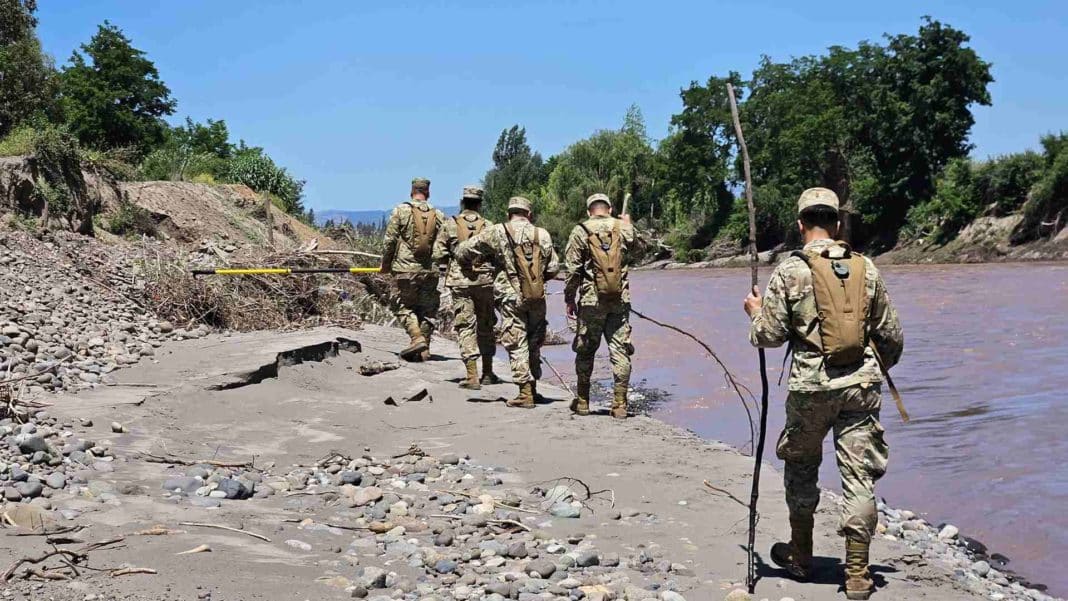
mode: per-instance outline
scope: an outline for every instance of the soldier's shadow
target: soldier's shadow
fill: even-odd
[[[835,557],[813,556],[813,573],[809,582],[816,584],[829,585],[837,585],[840,592],[844,592],[844,565],[841,559]],[[758,580],[768,577],[792,580],[793,578],[787,571],[776,566],[765,562],[759,553],[754,553],[756,566],[756,573]],[[887,581],[883,574],[899,572],[894,567],[877,564],[871,564],[869,568],[876,590],[886,587]],[[744,553],[745,547],[741,546]]]

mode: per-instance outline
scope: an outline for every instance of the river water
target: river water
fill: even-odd
[[[1068,572],[1062,568],[1068,555],[1068,344],[1068,264],[991,264],[932,266],[885,266],[881,270],[904,327],[906,343],[903,360],[892,372],[913,421],[903,425],[889,396],[885,395],[882,417],[891,449],[890,469],[876,490],[891,506],[915,510],[933,523],[949,522],[1011,559],[1009,568],[1061,595],[1068,593]],[[671,395],[653,411],[656,417],[709,437],[747,448],[750,436],[744,411],[718,369],[695,343],[669,331],[634,317],[635,364],[634,381]],[[750,276],[748,270],[639,271],[631,274],[635,309],[678,326],[711,344],[732,371],[759,395],[756,353],[746,340],[748,321],[741,307]],[[767,458],[774,462],[774,443],[784,419],[785,382],[777,386],[784,350],[768,350],[768,368],[771,385]],[[838,490],[834,453],[827,437],[820,485]],[[569,346],[546,347],[546,356],[561,372],[574,373]],[[550,301],[550,323],[557,330],[564,326],[562,297],[554,294]],[[608,380],[607,357],[601,349],[597,376]],[[761,283],[765,284],[771,268],[762,268]],[[782,499],[762,499],[762,503],[782,503]]]

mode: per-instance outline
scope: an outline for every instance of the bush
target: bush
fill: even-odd
[[[224,176],[228,181],[244,184],[255,191],[271,193],[281,201],[280,207],[286,212],[294,215],[304,213],[301,203],[304,181],[295,179],[283,168],[278,167],[272,160],[261,152],[250,149],[239,153],[226,165]]]
[[[706,259],[707,255],[706,251],[703,249],[690,249],[686,254],[687,261],[694,263],[703,261]]]
[[[211,154],[203,152],[195,152],[186,147],[166,146],[150,152],[142,162],[139,169],[141,178],[145,180],[188,181],[195,181],[199,177],[207,175],[213,178],[215,174],[224,171],[226,167],[225,160]]]
[[[1013,233],[1012,243],[1020,243],[1039,238],[1045,235],[1055,235],[1068,219],[1068,135],[1062,134],[1054,136],[1046,136],[1042,141],[1044,147],[1047,167],[1038,182],[1033,188],[1029,198],[1023,207],[1024,219]]]
[[[37,129],[31,126],[24,125],[15,129],[2,139],[0,139],[0,157],[19,156],[27,156],[33,154],[38,133]]]
[[[150,212],[124,198],[119,203],[117,210],[108,218],[104,225],[107,230],[113,234],[121,236],[138,236],[143,234],[154,237],[158,234],[158,226]]]

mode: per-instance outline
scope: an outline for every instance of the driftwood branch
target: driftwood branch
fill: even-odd
[[[756,404],[756,399],[751,390],[735,377],[725,364],[709,345],[692,334],[676,326],[657,320],[638,311],[632,307],[631,312],[640,318],[659,326],[676,332],[691,339],[701,346],[720,367],[727,382],[736,393],[746,412],[750,430],[750,449],[754,449],[756,433],[756,428],[749,402]],[[751,401],[746,400],[747,395]]]
[[[185,526],[211,528],[244,534],[267,542],[271,542],[271,540],[265,536],[244,530],[223,525],[207,523],[191,522],[180,522],[178,525]]]
[[[192,465],[210,465],[214,467],[231,468],[254,468],[254,457],[252,460],[243,462],[237,461],[200,460],[192,460],[184,459],[169,455],[165,456],[157,455],[150,453],[142,452],[138,458],[150,463],[160,463],[191,466]]]

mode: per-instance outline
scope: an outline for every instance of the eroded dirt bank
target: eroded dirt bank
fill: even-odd
[[[263,332],[166,343],[153,358],[113,374],[118,385],[48,399],[55,423],[36,432],[57,451],[91,438],[106,453],[82,452],[85,463],[67,469],[68,483],[50,490],[48,502],[35,503],[49,528],[66,528],[64,549],[125,536],[122,541],[93,551],[75,579],[43,583],[22,579],[23,565],[2,595],[14,599],[338,599],[364,595],[374,599],[722,599],[744,579],[745,507],[704,487],[704,479],[739,498],[747,498],[750,460],[731,449],[644,416],[620,422],[604,415],[571,418],[563,390],[541,386],[547,402],[532,410],[507,409],[497,398],[514,392],[510,385],[486,387],[473,403],[455,384],[460,374],[455,345],[438,341],[435,361],[389,369],[404,342],[400,332],[370,326],[360,331],[321,329],[284,334]],[[878,538],[872,558],[882,599],[974,599],[952,567],[899,541]],[[817,517],[818,574],[814,583],[798,584],[762,562],[756,599],[840,600],[841,541],[834,533],[835,502],[828,496]],[[762,554],[787,530],[780,475],[766,468],[758,546]],[[0,540],[1,566],[51,550],[43,536],[16,537],[11,529]],[[94,569],[150,568],[157,574],[112,575]],[[265,537],[189,524],[220,524]],[[178,555],[205,545],[210,551]],[[1024,592],[1003,598],[1038,598]]]

